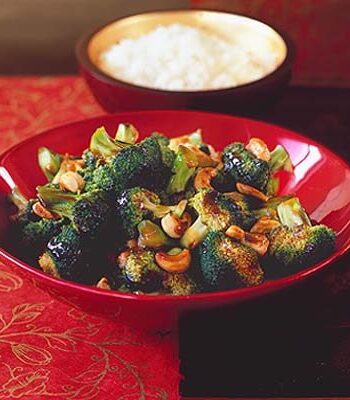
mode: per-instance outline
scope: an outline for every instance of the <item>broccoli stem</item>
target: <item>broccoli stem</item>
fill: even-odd
[[[45,186],[38,186],[37,189],[38,196],[40,199],[49,210],[55,212],[61,216],[70,218],[72,213],[72,207],[77,200],[77,195],[72,193],[64,192],[58,189]]]
[[[61,165],[62,160],[62,156],[60,154],[56,153],[45,147],[40,147],[38,151],[38,163],[42,171],[48,180],[50,182],[51,182],[59,170]]]
[[[165,234],[159,226],[148,220],[144,220],[138,225],[139,237],[138,242],[139,246],[144,247],[157,248],[168,245],[172,245],[172,242]]]
[[[277,194],[279,187],[279,179],[274,177],[273,177],[271,178],[270,178],[267,184],[267,186],[266,191],[269,196],[274,196]]]
[[[254,209],[252,212],[254,216],[258,218],[266,216],[269,217],[276,217],[277,209],[278,205],[294,197],[290,195],[285,195],[283,196],[278,196],[270,198],[261,208]]]
[[[199,245],[205,238],[209,230],[208,226],[203,223],[200,216],[196,219],[196,220],[185,232],[180,241],[180,243],[182,246],[190,249],[195,247]]]
[[[20,191],[16,185],[12,190],[10,196],[9,194],[9,198],[12,202],[18,209],[19,210],[24,210],[28,204],[28,200]]]
[[[271,174],[273,174],[278,171],[283,170],[287,171],[288,172],[292,172],[293,168],[292,163],[290,157],[288,153],[284,147],[280,145],[277,145],[273,151],[271,153],[271,157],[269,163]]]
[[[111,138],[104,127],[99,127],[94,133],[91,138],[90,143],[90,149],[93,154],[100,157],[107,158],[113,156],[118,153],[122,149],[130,145],[129,143],[125,143],[120,141],[116,141]]]
[[[142,201],[142,207],[150,211],[151,211],[156,218],[161,218],[167,214],[171,211],[173,207],[165,205],[157,204],[155,204],[148,199],[145,195],[143,200]]]
[[[116,133],[115,140],[130,144],[135,144],[138,138],[139,134],[135,127],[131,124],[121,124],[123,123],[119,124],[118,129]]]
[[[300,226],[312,226],[311,222],[306,212],[302,206],[298,198],[295,197],[283,202],[277,206],[277,213],[281,223],[286,226],[292,230]]]
[[[189,167],[183,152],[179,151],[176,156],[172,170],[174,174],[171,178],[169,184],[167,188],[167,193],[172,194],[182,192],[184,191],[189,180],[194,174],[196,169],[195,167]]]

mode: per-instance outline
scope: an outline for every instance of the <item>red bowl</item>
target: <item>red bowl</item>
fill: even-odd
[[[140,111],[99,117],[55,128],[33,137],[17,145],[1,156],[0,161],[0,251],[0,260],[57,297],[75,304],[87,310],[111,316],[117,315],[120,320],[132,325],[155,329],[174,328],[179,315],[187,311],[222,306],[261,296],[293,285],[329,266],[350,248],[350,167],[343,160],[323,146],[303,136],[283,128],[251,120],[223,115],[198,112],[180,111]],[[16,184],[25,195],[33,196],[36,185],[44,183],[44,178],[37,164],[37,150],[39,146],[46,146],[62,153],[67,152],[78,155],[88,145],[90,136],[97,127],[103,125],[113,133],[120,122],[130,122],[139,129],[143,137],[155,131],[162,132],[171,137],[202,128],[205,140],[220,149],[232,141],[246,141],[253,137],[262,137],[271,149],[277,144],[283,144],[290,153],[295,172],[281,176],[281,194],[293,192],[299,197],[314,220],[327,224],[337,232],[337,249],[333,255],[320,263],[290,276],[268,282],[256,287],[212,293],[206,293],[187,296],[156,296],[127,294],[104,290],[54,278],[20,260],[16,255],[16,250],[10,252],[11,244],[6,242],[9,225],[9,208],[6,204],[6,198],[11,188]]]
[[[76,55],[81,72],[95,98],[106,111],[113,112],[142,109],[196,109],[250,115],[254,112],[259,112],[271,106],[280,96],[287,85],[291,77],[295,53],[293,44],[289,37],[275,28],[255,19],[242,15],[219,11],[195,9],[191,10],[172,10],[142,13],[112,21],[85,35],[78,42],[76,48]],[[235,31],[251,27],[251,35],[256,35],[258,39],[265,38],[284,56],[281,63],[269,74],[258,80],[230,88],[213,90],[179,91],[163,90],[143,87],[114,78],[104,72],[98,65],[99,54],[117,41],[123,38],[134,38],[160,25],[165,25],[176,22],[180,22],[192,26],[196,26],[224,35],[232,36],[234,41]]]

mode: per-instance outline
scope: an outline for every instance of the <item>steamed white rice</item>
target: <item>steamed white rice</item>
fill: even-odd
[[[219,89],[240,85],[259,79],[276,69],[277,55],[272,52],[267,52],[257,46],[254,50],[245,48],[239,43],[230,43],[219,37],[200,29],[178,23],[165,26],[160,26],[146,34],[136,39],[124,39],[103,52],[100,57],[100,68],[111,76],[123,81],[146,87],[168,90],[189,91]]]

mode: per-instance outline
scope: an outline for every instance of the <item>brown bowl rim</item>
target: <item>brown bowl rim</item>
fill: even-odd
[[[247,90],[253,90],[258,87],[267,85],[277,79],[277,77],[283,76],[285,72],[291,71],[295,58],[295,46],[289,35],[285,32],[262,20],[240,13],[235,13],[218,9],[207,9],[198,8],[194,9],[181,9],[153,10],[140,13],[133,13],[119,18],[115,18],[99,26],[94,28],[81,36],[75,47],[75,54],[81,68],[82,66],[91,73],[95,79],[111,85],[115,87],[123,87],[127,89],[132,89],[151,94],[158,93],[178,96],[183,95],[183,96],[214,95],[227,93],[235,91],[236,93]],[[157,13],[178,12],[183,12],[190,11],[209,12],[233,15],[247,18],[263,24],[274,30],[282,39],[287,47],[286,56],[282,63],[274,70],[260,79],[240,85],[221,89],[213,89],[190,91],[180,91],[160,89],[141,86],[112,77],[104,72],[91,62],[87,53],[87,48],[92,38],[103,29],[109,25],[118,21],[131,17],[139,15],[144,15]]]

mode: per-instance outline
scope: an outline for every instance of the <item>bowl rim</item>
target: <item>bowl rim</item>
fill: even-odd
[[[94,78],[106,84],[127,89],[131,89],[150,94],[155,93],[179,96],[206,96],[215,95],[233,92],[238,93],[244,90],[253,90],[261,86],[262,87],[271,83],[278,77],[283,76],[286,71],[290,71],[295,60],[296,48],[290,36],[284,31],[268,23],[261,19],[255,18],[242,13],[237,13],[216,9],[197,8],[193,9],[181,9],[155,10],[147,11],[140,13],[132,13],[119,18],[115,18],[90,30],[79,38],[75,47],[75,54],[81,68],[86,68]],[[112,24],[131,17],[159,13],[167,13],[170,12],[200,12],[224,14],[232,15],[249,19],[267,26],[278,34],[286,45],[286,56],[280,65],[268,74],[256,80],[239,85],[220,89],[195,90],[182,91],[159,89],[138,85],[115,78],[104,72],[91,61],[88,55],[87,49],[92,38],[106,27]]]
[[[76,290],[87,294],[124,300],[147,302],[178,303],[184,303],[190,300],[197,301],[208,301],[218,299],[225,301],[235,298],[244,298],[245,294],[250,294],[252,298],[267,293],[276,291],[300,282],[309,277],[318,271],[326,268],[346,254],[350,249],[350,242],[345,246],[336,250],[332,255],[322,261],[294,274],[273,280],[266,281],[260,285],[245,288],[233,289],[225,291],[209,292],[200,293],[189,295],[162,295],[134,294],[122,293],[117,291],[101,289],[96,287],[59,278],[55,278],[19,259],[0,246],[0,261],[9,263],[18,267],[31,274],[33,277],[46,280],[56,286],[68,289]],[[170,110],[143,110],[122,112],[118,113],[101,115],[96,117],[83,119],[47,129],[15,145],[0,155],[0,173],[6,159],[10,156],[12,152],[55,131],[69,126],[70,127],[78,126],[82,123],[97,122],[102,118],[107,119],[113,119],[117,116],[122,119],[124,114],[127,116],[141,114],[146,114],[151,116],[159,113],[196,115],[215,115],[220,117],[229,119],[233,118],[245,122],[255,122],[265,125],[269,127],[273,126],[287,131],[292,139],[316,146],[341,164],[344,168],[350,172],[350,164],[341,157],[320,143],[304,135],[279,125],[253,119],[220,113],[197,111],[168,109]]]

